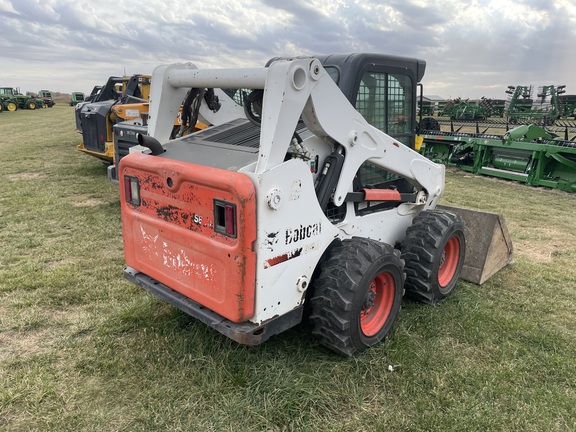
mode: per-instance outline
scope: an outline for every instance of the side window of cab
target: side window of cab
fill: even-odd
[[[412,133],[410,120],[413,109],[412,95],[413,91],[410,76],[379,72],[367,72],[362,76],[356,98],[355,107],[371,125],[396,138],[407,145]]]
[[[411,118],[413,110],[412,96],[413,92],[412,81],[409,76],[382,72],[366,72],[361,79],[356,97],[355,108],[365,118],[368,123],[406,145],[410,145],[413,138],[411,127]],[[396,179],[396,175],[367,161],[360,168],[356,176],[356,187],[386,187],[387,182]]]

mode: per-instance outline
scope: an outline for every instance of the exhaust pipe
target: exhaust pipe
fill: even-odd
[[[165,151],[161,144],[158,140],[151,136],[139,134],[137,134],[137,139],[139,144],[150,149],[152,155],[160,155]]]

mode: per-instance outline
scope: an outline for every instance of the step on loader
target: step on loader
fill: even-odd
[[[445,168],[414,151],[416,123],[416,94],[426,66],[423,60],[372,54],[352,54],[311,58],[273,59],[265,68],[202,70],[189,63],[156,67],[152,80],[147,135],[138,135],[140,147],[120,160],[118,171],[126,265],[125,277],[237,342],[254,346],[308,318],[320,343],[343,356],[352,356],[382,341],[394,326],[404,295],[433,305],[453,294],[470,250],[464,220],[458,213],[437,208],[444,189]],[[217,88],[228,89],[253,89],[243,102],[246,116],[170,141],[174,115],[189,88]]]

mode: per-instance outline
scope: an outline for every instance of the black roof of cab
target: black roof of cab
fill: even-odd
[[[352,101],[354,96],[355,87],[358,81],[358,75],[370,71],[381,71],[389,73],[396,73],[410,76],[414,84],[420,83],[425,73],[426,61],[419,59],[385,54],[371,53],[353,53],[351,54],[315,55],[297,58],[305,58],[314,57],[319,59],[325,68],[336,68],[338,71],[338,76],[337,83],[343,93]],[[289,59],[292,57],[276,57],[271,59],[267,62],[266,67],[276,60],[285,59]]]

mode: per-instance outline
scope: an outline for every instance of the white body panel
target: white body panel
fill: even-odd
[[[282,315],[303,303],[306,286],[302,287],[303,282],[309,284],[314,270],[325,249],[340,232],[326,217],[318,205],[308,165],[300,160],[293,159],[262,174],[247,173],[259,187],[257,203],[257,246],[256,295],[255,315],[250,321],[260,323],[277,315]],[[277,198],[274,205],[276,209],[270,208],[268,196]],[[284,260],[275,264],[274,260]]]
[[[404,238],[406,230],[421,207],[403,203],[399,208],[363,216],[355,216],[353,208],[348,210],[346,220],[334,225],[328,220],[318,204],[308,164],[298,159],[293,159],[275,167],[262,174],[247,173],[259,187],[259,196],[257,202],[257,245],[256,296],[255,315],[249,320],[256,323],[261,323],[277,315],[283,315],[304,302],[305,290],[312,279],[312,275],[322,255],[335,239],[344,239],[356,236],[367,237],[393,245]],[[269,202],[273,197],[277,198],[272,207]]]

